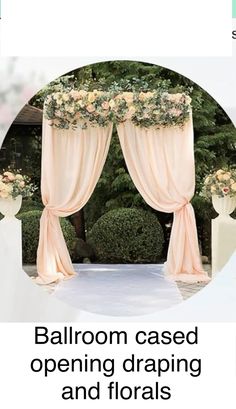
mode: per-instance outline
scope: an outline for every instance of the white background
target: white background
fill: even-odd
[[[2,0],[2,20],[1,49],[2,55],[9,56],[93,56],[110,55],[129,58],[133,56],[227,56],[231,55],[231,48],[230,27],[232,15],[231,0],[147,0],[143,1],[123,0],[92,0],[88,1],[68,0],[19,0]]]
[[[34,328],[32,324],[5,324],[0,327],[1,349],[1,363],[0,372],[2,376],[1,385],[0,404],[2,408],[7,409],[18,407],[39,409],[46,408],[110,408],[137,408],[141,407],[177,409],[182,408],[200,409],[198,407],[219,409],[223,407],[233,409],[236,404],[235,384],[236,380],[235,338],[236,330],[235,325],[223,324],[199,324],[199,344],[190,346],[186,344],[177,346],[150,345],[140,346],[135,343],[134,338],[136,332],[140,330],[151,331],[175,330],[189,331],[194,329],[195,324],[135,324],[92,324],[73,324],[75,330],[85,331],[93,329],[93,331],[126,330],[128,333],[129,345],[110,346],[108,345],[102,346],[95,344],[88,346],[81,344],[73,346],[46,345],[34,346]],[[172,399],[167,401],[157,400],[125,400],[108,401],[105,394],[100,401],[62,401],[61,396],[61,389],[66,385],[74,386],[94,384],[100,380],[104,391],[109,381],[117,381],[122,385],[151,385],[158,381],[163,385],[169,385],[172,390]],[[116,358],[116,371],[114,377],[108,378],[96,373],[86,374],[53,373],[46,378],[41,374],[33,373],[30,370],[30,362],[36,358],[82,358],[86,352],[89,357],[110,358]],[[156,374],[143,372],[127,374],[121,370],[122,361],[133,353],[139,358],[167,358],[172,354],[179,358],[202,358],[202,373],[200,377],[194,378],[184,373],[165,374],[158,380]],[[50,325],[49,330],[62,330],[64,324]]]

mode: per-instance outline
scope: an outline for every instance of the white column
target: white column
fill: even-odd
[[[0,263],[1,283],[8,272],[13,271],[17,273],[22,272],[22,236],[21,221],[13,217],[4,217],[0,222]]]
[[[212,273],[213,275],[222,270],[222,269],[228,261],[236,249],[236,220],[235,220],[229,216],[219,216],[212,220]]]

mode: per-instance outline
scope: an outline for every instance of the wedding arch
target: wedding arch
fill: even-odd
[[[148,92],[125,92],[119,93],[98,91],[72,90],[67,92],[58,92],[51,95],[45,100],[44,109],[42,147],[42,168],[41,183],[42,199],[45,207],[40,222],[40,234],[37,258],[38,277],[37,282],[43,284],[50,283],[63,278],[70,278],[75,274],[60,226],[59,218],[69,216],[82,208],[87,202],[92,194],[100,176],[108,153],[113,125],[116,125],[120,142],[129,173],[136,187],[146,202],[153,208],[160,211],[174,214],[174,218],[165,269],[165,273],[172,279],[188,282],[208,281],[208,277],[202,266],[200,256],[194,211],[190,202],[194,194],[195,178],[191,100],[189,96],[183,93],[173,94],[158,91]]]

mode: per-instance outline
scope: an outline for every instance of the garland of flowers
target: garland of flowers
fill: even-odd
[[[75,129],[79,126],[86,128],[88,123],[93,126],[105,127],[111,122],[119,123],[130,119],[136,126],[148,128],[149,127],[162,127],[183,126],[189,118],[191,110],[191,98],[187,95],[183,93],[172,94],[158,91],[133,93],[134,92],[123,92],[115,95],[114,92],[76,90],[72,90],[68,92],[58,92],[51,95],[46,98],[44,106],[44,117],[52,121],[52,126],[62,129]]]
[[[214,195],[216,195],[219,197],[223,197],[227,196],[232,197],[236,196],[236,169],[220,169],[210,174],[205,178],[202,194],[203,196],[209,199]]]

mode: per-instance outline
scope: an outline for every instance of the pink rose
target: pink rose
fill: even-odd
[[[89,113],[91,113],[95,111],[95,108],[93,104],[89,104],[89,106],[88,104],[86,108]]]
[[[222,190],[222,191],[226,196],[228,194],[230,190],[229,187],[224,187]]]
[[[5,172],[4,171],[4,175],[7,179],[8,178],[9,181],[14,181],[15,179],[15,175],[11,172],[7,172],[9,171]]]

